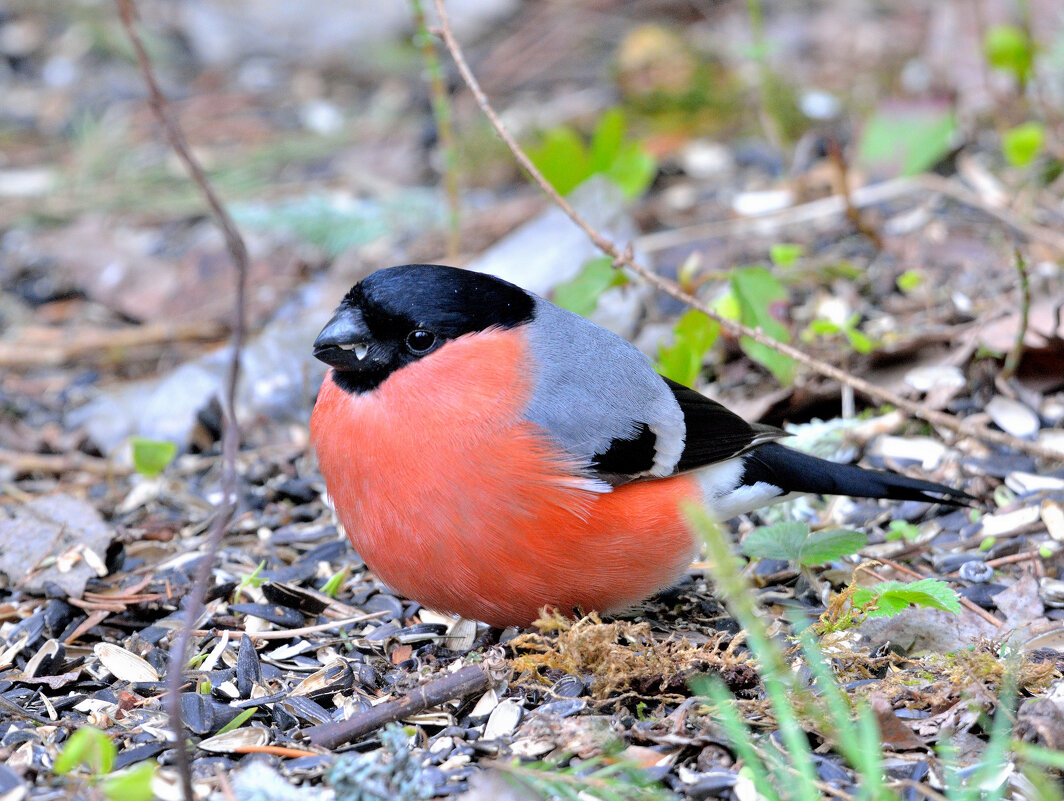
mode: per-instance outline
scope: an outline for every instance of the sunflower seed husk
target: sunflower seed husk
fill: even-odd
[[[269,741],[269,732],[265,729],[255,726],[246,726],[202,740],[197,746],[202,750],[214,753],[233,753],[237,748],[256,747],[267,745]]]
[[[158,682],[160,677],[157,671],[146,660],[119,646],[108,643],[99,643],[94,646],[93,652],[106,669],[119,680],[130,682]]]

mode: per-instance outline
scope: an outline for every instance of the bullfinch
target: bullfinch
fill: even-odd
[[[695,556],[698,544],[682,512],[686,502],[702,503],[720,521],[805,492],[963,504],[966,493],[935,483],[823,460],[780,445],[781,429],[747,422],[718,403],[657,373],[646,355],[619,336],[510,283],[485,274],[443,266],[416,264],[379,270],[352,287],[314,343],[314,355],[330,366],[312,412],[311,438],[336,516],[362,558],[384,583],[422,605],[499,626],[531,624],[545,605],[563,611],[619,611],[674,583]]]

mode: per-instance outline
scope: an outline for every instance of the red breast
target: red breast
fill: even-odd
[[[673,581],[687,565],[695,549],[680,508],[683,502],[700,498],[695,480],[686,476],[627,484],[605,493],[588,490],[565,455],[557,450],[542,431],[521,417],[532,391],[526,340],[521,328],[468,334],[446,344],[430,356],[397,370],[375,390],[361,394],[343,392],[327,374],[311,417],[311,438],[338,517],[358,553],[386,585],[426,606],[501,626],[532,623],[544,605],[604,611],[621,609]]]

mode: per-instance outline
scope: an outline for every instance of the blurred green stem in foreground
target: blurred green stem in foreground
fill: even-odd
[[[414,42],[420,51],[425,63],[431,96],[431,106],[437,134],[437,142],[448,207],[448,223],[446,253],[448,259],[454,261],[458,255],[460,247],[460,202],[456,150],[450,101],[433,35],[429,32],[422,0],[410,0],[416,26]]]

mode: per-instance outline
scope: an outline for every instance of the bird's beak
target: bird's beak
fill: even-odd
[[[371,334],[364,322],[361,314],[357,309],[341,308],[334,315],[318,335],[313,345],[314,357],[340,371],[357,371],[367,368],[369,361],[368,356],[371,344]]]

